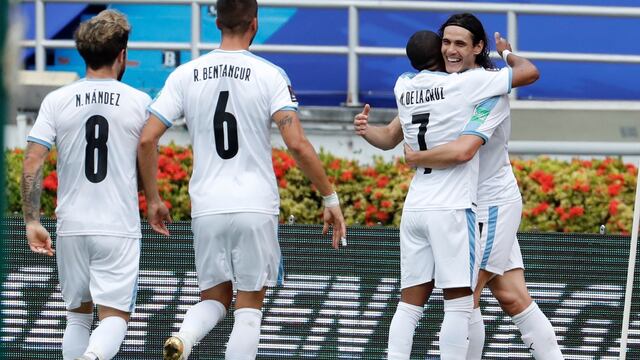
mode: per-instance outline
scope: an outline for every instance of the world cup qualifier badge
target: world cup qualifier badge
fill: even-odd
[[[288,90],[290,94],[291,100],[293,102],[297,102],[297,99],[295,94],[291,86],[289,84],[288,86]]]

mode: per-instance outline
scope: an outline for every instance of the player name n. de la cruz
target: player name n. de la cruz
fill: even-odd
[[[400,101],[402,105],[407,106],[420,104],[434,101],[443,100],[445,99],[443,87],[438,87],[434,88],[428,89],[423,89],[408,91],[400,96]]]

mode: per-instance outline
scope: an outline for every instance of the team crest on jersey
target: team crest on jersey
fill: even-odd
[[[288,86],[288,90],[290,94],[291,100],[293,102],[297,102],[297,98],[291,86],[289,84]]]

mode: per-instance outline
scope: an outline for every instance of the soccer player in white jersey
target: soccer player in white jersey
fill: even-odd
[[[337,249],[339,240],[345,236],[345,225],[337,197],[311,144],[306,139],[296,112],[298,105],[284,70],[247,51],[258,29],[256,0],[218,0],[216,24],[223,34],[220,48],[180,66],[169,76],[161,93],[150,107],[151,117],[142,134],[138,157],[145,191],[148,197],[150,222],[161,228],[168,214],[159,199],[154,175],[157,169],[156,148],[157,141],[176,118],[185,117],[193,147],[195,162],[189,188],[192,205],[192,221],[196,267],[202,300],[189,309],[178,333],[167,340],[163,350],[164,359],[187,359],[194,345],[207,335],[218,322],[224,318],[232,300],[233,288],[237,289],[233,327],[225,353],[225,359],[255,359],[258,347],[264,295],[267,287],[276,285],[281,271],[281,256],[277,235],[277,221],[279,210],[279,198],[271,157],[270,131],[272,120],[276,123],[287,146],[300,167],[324,197],[324,232],[333,225],[333,245]]]
[[[75,35],[77,49],[86,63],[86,77],[47,95],[42,104],[37,118],[28,138],[21,188],[28,243],[32,251],[51,256],[55,253],[50,236],[39,220],[43,164],[52,146],[58,148],[57,171],[59,182],[56,211],[57,225],[56,257],[62,295],[68,310],[66,327],[63,338],[62,349],[64,359],[111,359],[116,355],[127,331],[127,323],[135,304],[139,264],[141,231],[137,197],[136,154],[140,134],[148,116],[146,109],[151,100],[149,96],[119,81],[125,70],[127,45],[130,26],[125,16],[113,10],[106,10],[79,25]],[[91,333],[94,304],[98,306],[99,326]]]
[[[443,359],[463,359],[467,351],[468,322],[473,306],[471,292],[474,256],[475,217],[474,213],[477,179],[477,156],[473,153],[464,154],[471,163],[464,167],[451,168],[449,173],[427,168],[418,168],[406,199],[401,226],[401,300],[390,326],[388,359],[409,359],[414,331],[434,284],[445,289],[445,316],[440,335],[441,354]],[[461,133],[464,138],[477,138],[485,142],[499,124],[487,116],[486,108],[496,104],[494,100],[485,98],[507,93],[495,80],[515,86],[525,85],[537,79],[537,69],[525,59],[517,58],[514,65],[513,78],[509,79],[509,69],[491,73],[482,69],[448,77],[445,73],[437,74],[445,86],[460,83],[459,87],[471,92],[462,97],[448,96],[443,92],[444,102],[431,95],[427,98],[433,109],[417,109],[410,112],[410,123],[423,125],[412,133],[407,120],[401,119],[407,116],[406,106],[402,106],[407,98],[428,100],[422,94],[415,96],[405,91],[397,92],[403,78],[399,79],[395,89],[400,115],[385,127],[368,127],[368,107],[354,119],[355,131],[373,145],[383,149],[393,148],[404,139],[412,148],[424,149],[455,140]],[[439,38],[433,33],[424,31],[414,34],[407,45],[407,53],[415,69],[436,68],[436,61],[442,61]],[[436,174],[452,175],[456,171],[460,172],[453,176],[447,176],[438,184],[425,176]],[[451,220],[463,212],[467,221],[457,225]],[[459,251],[447,253],[441,249],[456,247],[452,241],[457,241]],[[424,70],[412,78],[437,75]],[[458,278],[456,282],[442,284],[452,278]],[[438,115],[446,120],[432,122]],[[471,51],[482,52],[482,45]],[[434,87],[426,86],[431,94]],[[416,132],[417,140],[411,139]],[[420,145],[421,136],[425,139]]]
[[[485,336],[483,319],[479,307],[479,300],[483,288],[487,285],[506,313],[510,315],[521,333],[523,342],[536,359],[553,360],[563,359],[552,325],[528,294],[524,274],[524,266],[516,235],[519,226],[522,208],[522,200],[517,183],[512,171],[508,154],[508,142],[511,127],[510,110],[507,97],[502,96],[498,101],[499,105],[491,111],[490,116],[500,118],[500,124],[487,144],[481,147],[482,143],[479,139],[466,139],[462,137],[452,142],[430,150],[414,152],[407,148],[406,157],[408,163],[417,166],[429,166],[437,168],[455,166],[466,160],[460,155],[479,150],[480,166],[478,192],[478,221],[481,226],[481,251],[478,264],[480,270],[474,294],[475,306],[470,325],[470,345],[467,359],[481,359]],[[487,51],[477,55],[454,46],[455,39],[462,39],[471,44],[486,37],[482,24],[472,14],[457,14],[450,17],[441,27],[444,41],[443,54],[448,72],[458,72],[477,67],[493,68]],[[505,61],[514,55],[503,51]],[[462,58],[460,63],[448,60]],[[500,43],[505,39],[497,38],[495,42]]]

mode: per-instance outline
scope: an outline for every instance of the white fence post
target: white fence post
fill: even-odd
[[[628,270],[623,317],[623,321],[621,333],[620,350],[620,359],[625,360],[626,356],[630,319],[631,304],[633,292],[634,275],[636,260],[636,255],[640,221],[640,160],[638,164],[637,182],[631,235],[630,248]]]

